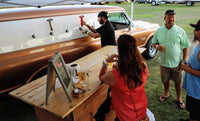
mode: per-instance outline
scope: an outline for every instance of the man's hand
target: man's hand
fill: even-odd
[[[88,25],[83,19],[83,25],[88,26]]]
[[[83,29],[80,31],[84,34],[86,34],[87,31]]]
[[[165,48],[164,45],[157,45],[156,49],[160,51],[161,52],[163,52]]]
[[[159,43],[153,43],[153,47],[157,49],[158,51],[163,52],[164,51],[165,47],[164,45],[159,45]]]

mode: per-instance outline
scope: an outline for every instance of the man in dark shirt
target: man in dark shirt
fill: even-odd
[[[111,23],[109,22],[108,17],[108,13],[104,11],[101,11],[98,15],[98,20],[101,25],[102,23],[102,26],[96,29],[87,24],[84,20],[83,22],[83,26],[84,25],[88,27],[90,31],[82,29],[82,31],[81,29],[82,33],[87,34],[92,37],[95,38],[101,37],[101,43],[102,47],[106,46],[107,45],[116,45],[115,36],[114,28],[113,27]]]
[[[87,24],[84,20],[82,24],[88,27],[90,31],[82,29],[83,30],[81,30],[83,34],[87,34],[92,37],[95,38],[101,37],[101,46],[103,47],[107,45],[116,45],[115,36],[114,28],[108,19],[108,13],[105,11],[101,11],[98,15],[98,20],[101,25],[103,25],[96,29]],[[103,104],[100,106],[97,112],[94,117],[96,120],[97,121],[104,121],[106,116],[105,113],[107,113],[111,110],[109,108],[111,105],[111,98],[110,96],[111,88],[109,88],[107,93],[107,97]]]

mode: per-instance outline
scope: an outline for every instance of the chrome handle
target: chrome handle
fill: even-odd
[[[53,31],[52,33],[53,29],[51,21],[52,23],[53,19],[51,18],[47,19],[48,23],[49,22],[51,33],[50,31],[50,35],[53,35]]]

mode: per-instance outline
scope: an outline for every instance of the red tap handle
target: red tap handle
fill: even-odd
[[[83,27],[83,18],[84,16],[82,14],[80,17],[79,15],[81,22],[81,27]]]

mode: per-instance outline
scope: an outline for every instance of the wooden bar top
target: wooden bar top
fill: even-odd
[[[12,96],[35,107],[42,109],[57,116],[61,118],[64,118],[85,101],[99,89],[106,84],[102,84],[99,79],[99,73],[102,66],[102,61],[112,54],[116,54],[117,52],[117,46],[106,46],[75,61],[72,63],[78,63],[81,69],[88,69],[90,70],[89,77],[89,82],[88,86],[82,88],[85,89],[87,89],[86,90],[85,94],[81,97],[80,98],[74,97],[71,94],[72,100],[72,102],[70,103],[59,81],[56,81],[56,87],[55,91],[50,93],[50,95],[48,99],[48,105],[45,105],[46,89],[47,76],[46,75],[36,80],[9,93]],[[142,52],[144,51],[144,48],[139,48],[139,51]],[[95,99],[93,100],[97,100],[99,99]]]

